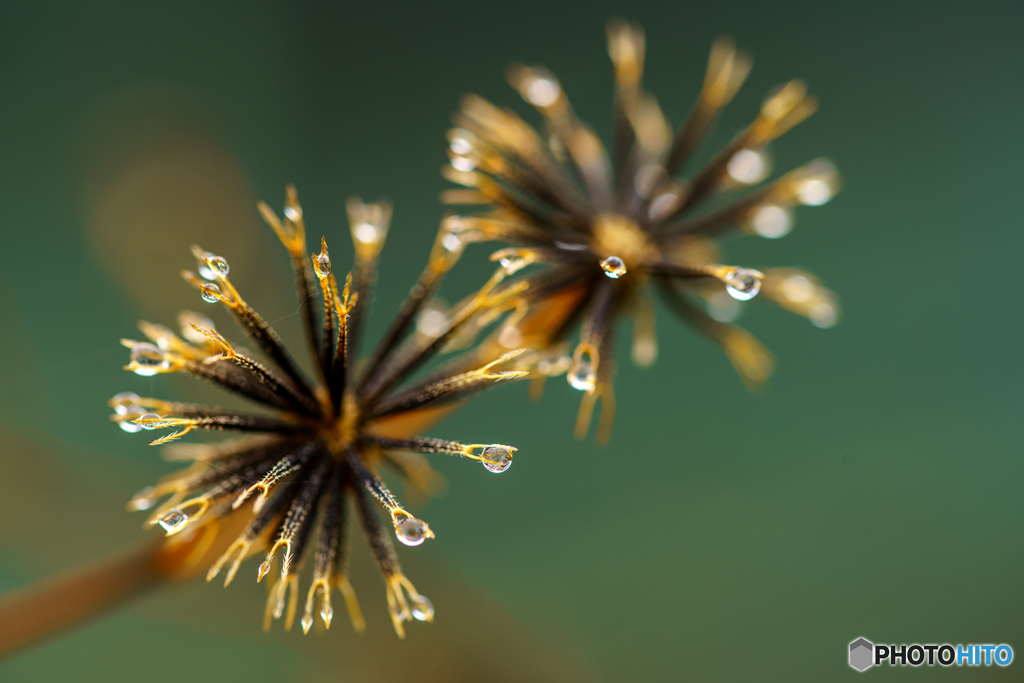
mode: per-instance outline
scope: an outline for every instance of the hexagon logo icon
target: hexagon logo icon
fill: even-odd
[[[862,637],[857,639],[849,644],[849,665],[858,671],[862,672],[873,665],[873,643]]]

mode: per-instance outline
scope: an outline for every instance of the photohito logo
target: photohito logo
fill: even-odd
[[[861,672],[875,665],[886,663],[891,666],[919,666],[923,664],[930,666],[937,664],[945,667],[954,666],[1008,666],[1013,660],[1013,650],[1009,645],[977,644],[965,645],[937,644],[886,645],[873,643],[862,637],[849,643],[849,666]]]

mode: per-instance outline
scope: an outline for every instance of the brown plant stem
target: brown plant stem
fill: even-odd
[[[166,578],[166,574],[161,575],[159,559],[163,545],[161,541],[145,543],[130,551],[23,586],[0,597],[0,658],[4,658],[104,612],[118,604],[143,593]]]

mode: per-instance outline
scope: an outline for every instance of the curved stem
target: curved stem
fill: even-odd
[[[137,596],[167,578],[159,560],[164,543],[160,542],[144,544],[127,553],[122,553],[91,565],[70,570],[16,589],[0,597],[0,659],[5,657],[99,614],[128,599]]]

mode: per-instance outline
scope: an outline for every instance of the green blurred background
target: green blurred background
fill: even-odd
[[[382,586],[357,541],[355,581],[371,631],[360,639],[341,617],[327,636],[259,632],[264,588],[239,580],[227,590],[198,582],[146,597],[107,618],[0,664],[3,681],[214,680],[830,680],[857,675],[846,663],[846,644],[860,635],[876,642],[1009,643],[1019,657],[1009,669],[925,669],[939,679],[1020,680],[1024,654],[1022,387],[1020,279],[1023,233],[1024,7],[1019,3],[657,3],[653,2],[373,4],[250,2],[5,2],[0,7],[0,210],[2,214],[0,364],[0,591],[139,543],[141,518],[122,511],[126,498],[172,466],[109,422],[105,399],[124,389],[171,398],[216,396],[186,380],[139,378],[120,371],[137,318],[170,324],[177,309],[205,306],[178,276],[193,241],[230,259],[234,281],[269,321],[294,312],[287,259],[253,208],[259,197],[280,208],[285,182],[297,183],[312,236],[327,235],[338,268],[349,259],[343,204],[349,194],[391,197],[396,207],[370,336],[381,332],[421,269],[439,217],[447,123],[462,93],[473,91],[526,112],[502,74],[512,61],[546,64],[559,76],[578,112],[608,138],[612,81],[604,41],[604,22],[617,15],[645,26],[648,46],[646,84],[677,124],[697,94],[711,40],[727,33],[754,56],[754,71],[702,152],[707,156],[750,120],[766,90],[799,75],[821,100],[820,112],[773,145],[780,172],[823,154],[834,160],[846,180],[842,193],[825,207],[800,209],[794,234],[777,241],[748,238],[727,244],[730,260],[755,267],[795,265],[820,274],[842,297],[844,320],[825,332],[773,306],[749,305],[740,321],[776,353],[778,366],[769,390],[749,395],[721,353],[664,312],[658,320],[662,354],[654,371],[635,370],[622,343],[616,430],[607,448],[571,438],[578,394],[554,381],[540,404],[528,403],[524,384],[489,393],[431,431],[435,436],[516,444],[516,466],[499,478],[454,459],[436,462],[450,484],[446,495],[412,508],[429,520],[439,539],[400,554],[410,576],[437,605],[438,619],[398,642],[386,621]],[[490,270],[486,247],[471,247],[444,287],[450,302],[477,286]],[[883,679],[915,678],[913,671],[881,668],[863,675]],[[294,316],[277,324],[287,339],[298,331]]]

